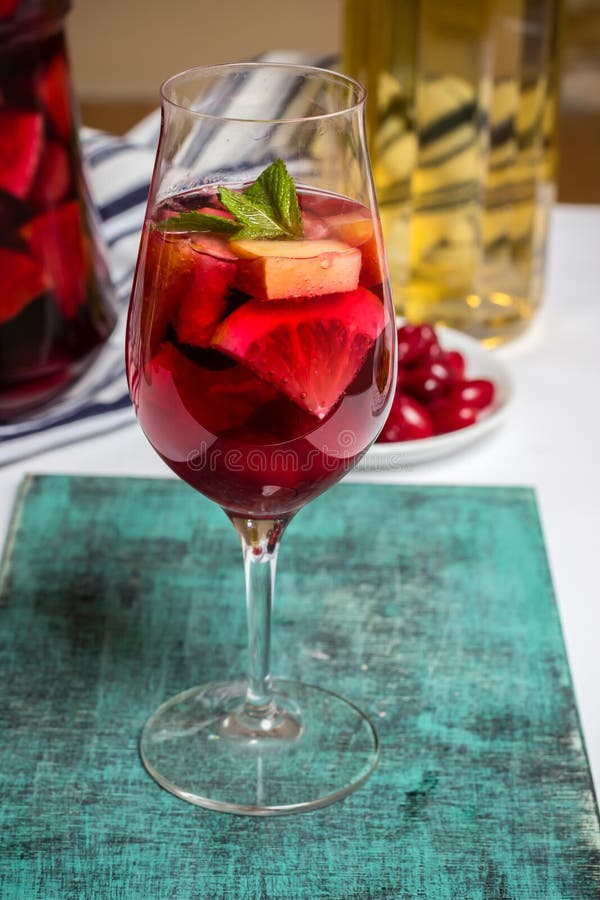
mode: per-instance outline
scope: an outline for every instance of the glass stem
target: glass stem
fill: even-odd
[[[254,719],[265,719],[273,717],[276,711],[272,695],[270,668],[271,621],[274,593],[276,567],[280,538],[286,524],[280,520],[245,520],[233,519],[233,523],[241,538],[245,572],[248,637],[248,680],[244,714]]]

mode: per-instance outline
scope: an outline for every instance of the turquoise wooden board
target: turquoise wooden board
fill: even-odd
[[[378,724],[383,746],[381,765],[366,785],[345,801],[312,813],[267,820],[228,816],[195,808],[161,790],[145,772],[137,755],[137,737],[147,716],[166,697],[211,677],[221,679],[244,669],[245,623],[241,556],[234,531],[222,512],[178,481],[47,476],[30,478],[23,484],[5,554],[0,592],[2,691],[0,728],[1,832],[0,895],[4,900],[68,898],[215,898],[319,900],[334,898],[460,900],[597,900],[600,894],[600,836],[597,810],[584,750],[534,496],[530,489],[340,485],[300,513],[283,539],[274,630],[274,672],[337,689],[368,711]]]

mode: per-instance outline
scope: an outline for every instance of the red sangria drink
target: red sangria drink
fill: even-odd
[[[92,207],[82,170],[63,29],[67,3],[24,0],[0,3],[0,422],[18,419],[60,392],[85,368],[113,328],[116,316],[109,277]]]
[[[294,512],[347,472],[361,458],[382,426],[392,379],[390,364],[393,327],[383,299],[390,294],[374,230],[379,226],[363,206],[342,197],[298,189],[298,232],[292,239],[238,238],[235,221],[214,190],[175,198],[158,207],[144,230],[141,254],[143,276],[138,278],[133,306],[136,323],[130,327],[130,365],[132,394],[141,426],[156,450],[179,476],[234,515],[271,516]],[[214,231],[193,230],[197,213],[197,229],[205,216],[217,220]],[[221,221],[232,225],[229,235],[219,230]]]
[[[140,738],[141,759],[154,779],[181,799],[215,810],[261,816],[313,809],[343,797],[363,784],[378,762],[379,746],[376,730],[366,713],[333,692],[269,674],[270,626],[277,556],[284,531],[299,509],[342,478],[365,453],[385,423],[394,392],[397,347],[395,321],[364,130],[364,92],[360,85],[335,72],[281,64],[238,64],[192,70],[167,81],[162,90],[162,128],[133,287],[127,327],[127,369],[131,395],[141,427],[158,454],[177,475],[224,510],[241,539],[245,575],[248,630],[248,677],[200,684],[164,702],[148,720]]]

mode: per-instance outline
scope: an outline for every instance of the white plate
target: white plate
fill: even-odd
[[[493,405],[477,422],[460,430],[423,439],[403,442],[375,443],[359,465],[358,469],[377,470],[391,469],[426,462],[456,452],[482,437],[500,424],[506,414],[512,395],[512,383],[505,365],[490,351],[486,349],[476,340],[462,333],[449,328],[438,326],[436,330],[440,343],[446,350],[457,350],[464,355],[466,366],[466,379],[485,378],[494,382],[496,390]]]

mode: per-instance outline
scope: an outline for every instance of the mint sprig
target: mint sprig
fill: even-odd
[[[274,162],[263,171],[252,185],[245,189],[244,196],[256,205],[270,211],[273,219],[277,222],[281,229],[291,237],[299,238],[303,236],[302,220],[295,185],[283,161],[278,157]]]
[[[209,232],[217,234],[233,234],[238,231],[239,225],[228,218],[221,216],[191,211],[182,213],[159,222],[156,227],[161,231],[184,232]]]
[[[264,170],[252,184],[240,193],[224,186],[218,188],[217,194],[222,206],[234,216],[234,220],[206,213],[192,212],[183,213],[160,222],[157,227],[162,231],[205,232],[224,235],[237,239],[294,239],[303,237],[302,220],[295,185],[283,161],[278,158]]]
[[[218,192],[218,197],[223,206],[234,215],[239,229],[235,235],[235,239],[272,238],[278,238],[284,236],[293,237],[279,222],[275,211],[272,206],[260,204],[250,199],[243,193],[238,193],[225,187],[221,187]]]

